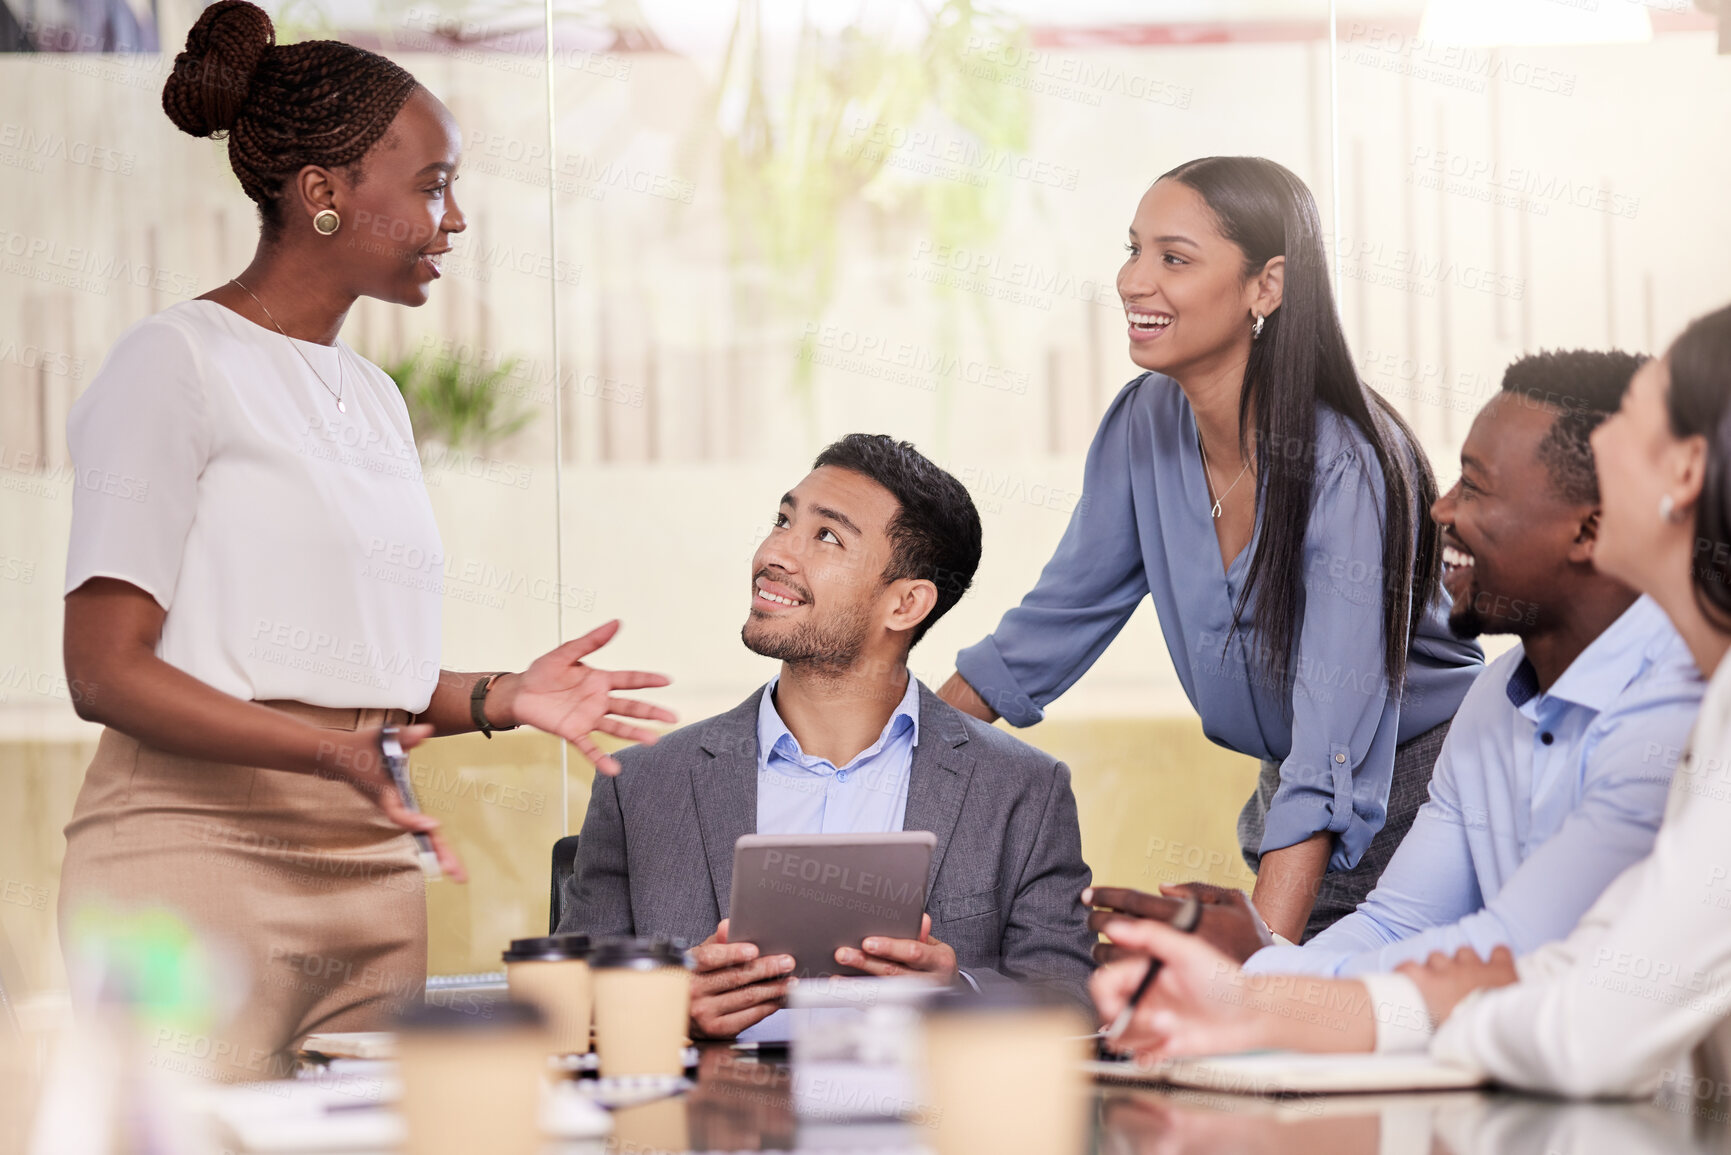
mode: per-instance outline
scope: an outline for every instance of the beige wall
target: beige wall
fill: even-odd
[[[1048,722],[1019,734],[1072,765],[1083,832],[1084,852],[1098,882],[1151,888],[1161,882],[1198,879],[1248,887],[1253,879],[1237,855],[1232,821],[1254,783],[1256,763],[1211,745],[1192,719],[1139,719],[1091,724]],[[488,739],[470,735],[437,741],[414,752],[411,768],[424,808],[443,818],[472,875],[469,885],[438,881],[430,888],[430,970],[436,974],[498,969],[498,954],[509,938],[545,932],[548,908],[549,851],[560,830],[556,746],[546,735],[515,732]],[[53,917],[65,823],[93,743],[0,742],[0,854],[0,929],[10,941],[32,990],[63,985]],[[570,794],[571,830],[580,830],[592,774],[574,752]]]

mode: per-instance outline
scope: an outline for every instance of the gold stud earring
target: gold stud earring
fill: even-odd
[[[335,233],[340,227],[340,217],[334,210],[326,208],[315,214],[312,223],[315,230],[322,235],[329,236]]]

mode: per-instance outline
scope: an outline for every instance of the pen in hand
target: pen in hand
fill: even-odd
[[[1127,1002],[1105,1032],[1104,1038],[1107,1043],[1114,1042],[1129,1026],[1137,1006],[1156,979],[1162,967],[1162,960],[1157,957],[1150,959],[1147,970]],[[1202,904],[1193,896],[1188,896],[1170,923],[1174,929],[1184,933],[1193,933],[1201,922]]]

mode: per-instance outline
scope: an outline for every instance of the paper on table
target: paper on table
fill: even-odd
[[[1487,1081],[1482,1074],[1441,1063],[1424,1054],[1315,1054],[1281,1051],[1169,1060],[1150,1067],[1122,1060],[1085,1063],[1086,1071],[1099,1078],[1114,1081],[1165,1084],[1247,1095],[1330,1094],[1467,1088],[1482,1085]]]
[[[391,1065],[379,1064],[386,1070],[360,1077],[314,1077],[256,1084],[211,1086],[200,1104],[234,1150],[256,1153],[396,1151],[405,1137],[402,1117],[395,1108],[401,1085]],[[601,1138],[612,1126],[606,1111],[588,1098],[568,1079],[544,1088],[540,1118],[541,1129],[549,1138],[563,1140]]]
[[[254,1084],[212,1086],[204,1105],[226,1142],[238,1151],[252,1152],[374,1151],[396,1149],[405,1137],[401,1118],[392,1107],[399,1093],[394,1073],[390,1077],[359,1080],[296,1079]]]
[[[331,1032],[308,1035],[301,1044],[300,1050],[305,1053],[325,1056],[331,1058],[360,1059],[390,1059],[395,1057],[395,1033],[387,1031],[371,1032]]]

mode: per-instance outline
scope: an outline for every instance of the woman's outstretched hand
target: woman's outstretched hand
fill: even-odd
[[[668,676],[642,671],[608,671],[589,666],[582,660],[612,639],[621,625],[615,619],[578,638],[565,643],[534,661],[527,670],[509,680],[500,711],[507,724],[524,724],[561,737],[574,744],[599,772],[613,776],[619,772],[618,762],[599,748],[592,736],[595,731],[647,745],[657,741],[656,732],[623,720],[640,719],[674,723],[677,716],[666,708],[630,698],[616,697],[615,691],[667,686],[671,680]]]

